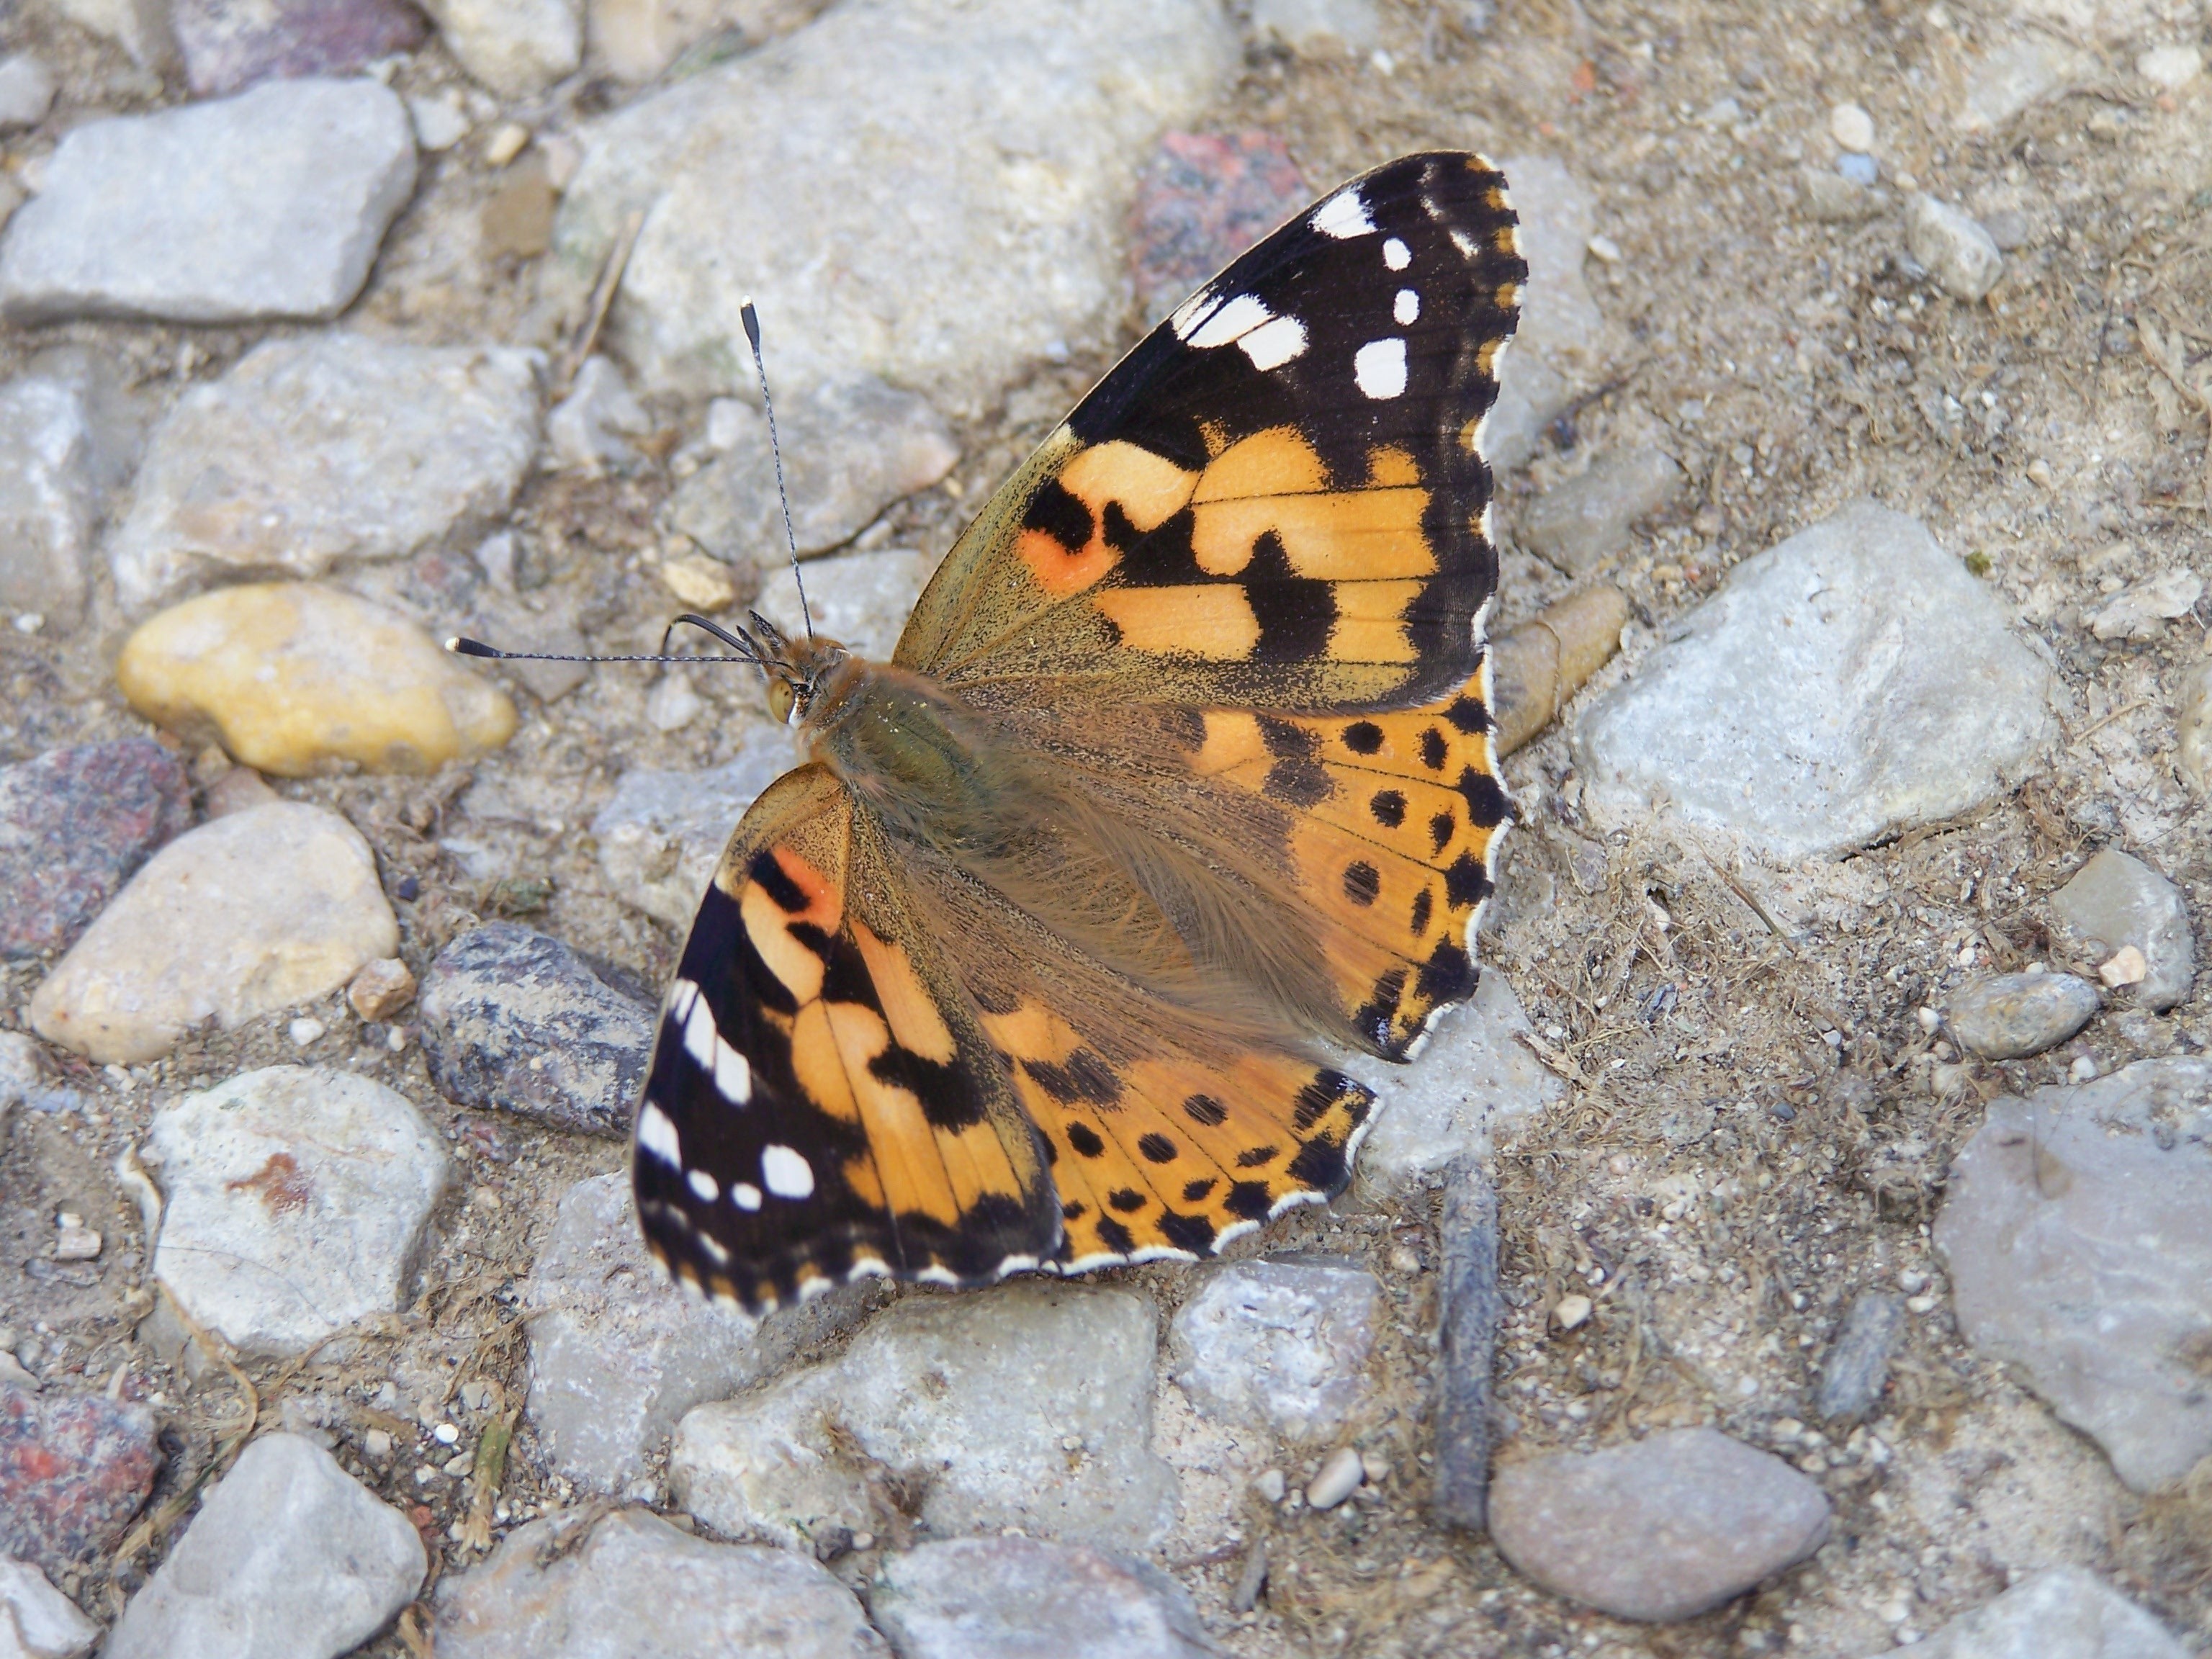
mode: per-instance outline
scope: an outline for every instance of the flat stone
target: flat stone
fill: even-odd
[[[1628,549],[1635,524],[1665,509],[1681,495],[1687,480],[1674,459],[1657,448],[1641,447],[1600,455],[1585,471],[1537,497],[1523,515],[1517,532],[1528,549],[1573,577],[1587,575]]]
[[[2203,581],[2193,572],[2183,567],[2124,588],[2109,598],[2087,618],[2091,631],[2099,640],[2155,640],[2166,632],[2169,623],[2190,615],[2203,592]]]
[[[225,816],[179,836],[153,856],[70,950],[31,997],[32,1024],[42,1037],[103,1063],[136,1064],[165,1055],[188,1029],[211,1017],[224,1029],[324,996],[344,985],[364,963],[397,952],[398,925],[378,883],[374,857],[358,831],[337,814],[307,804],[281,801]]]
[[[434,1636],[440,1659],[605,1659],[613,1654],[655,1656],[657,1659],[889,1659],[890,1651],[852,1594],[829,1570],[806,1557],[782,1550],[714,1542],[688,1534],[649,1512],[628,1509],[593,1522],[593,1511],[570,1511],[531,1522],[515,1530],[481,1566],[440,1583]]]
[[[0,957],[17,958],[64,950],[70,946],[153,851],[191,825],[191,786],[181,765],[164,747],[149,739],[135,738],[61,747],[0,771]]]
[[[653,426],[650,417],[629,391],[619,370],[607,358],[594,354],[581,365],[567,395],[547,418],[547,439],[554,457],[560,466],[592,474],[629,469],[641,459],[629,440],[650,434]]]
[[[153,1412],[143,1404],[108,1400],[103,1393],[49,1389],[43,1393],[12,1382],[0,1382],[0,1553],[52,1573],[82,1565],[116,1543],[144,1503],[161,1461]]]
[[[721,39],[756,46],[809,21],[824,7],[825,0],[588,0],[586,20],[586,60],[592,70],[632,85],[653,80],[688,49]]]
[[[2069,86],[2087,82],[2102,71],[2096,58],[2039,28],[2023,27],[2002,32],[1991,50],[1967,64],[1964,97],[1954,121],[1965,131],[1988,131],[2001,126],[2022,111]]]
[[[2051,913],[2058,921],[2061,937],[2099,962],[2130,945],[2142,952],[2150,973],[2136,989],[2136,1001],[2160,1013],[2186,1000],[2197,977],[2197,939],[2190,924],[2189,902],[2179,887],[2134,855],[2109,847],[2083,865],[2072,879],[2051,896]]]
[[[919,393],[951,415],[981,416],[1034,363],[1106,346],[1127,301],[1118,248],[1136,173],[1162,131],[1197,117],[1240,68],[1237,33],[1218,7],[1202,0],[1106,0],[1068,10],[1009,0],[864,0],[832,8],[808,27],[686,78],[585,129],[586,161],[563,199],[552,274],[580,306],[631,212],[647,215],[611,316],[611,340],[646,384],[702,395],[751,392],[753,372],[738,311],[746,295],[757,299],[778,399],[868,373]],[[865,143],[851,125],[854,109],[868,112]],[[825,248],[837,250],[833,278],[820,262]]]
[[[1501,360],[1499,395],[1485,429],[1485,450],[1495,467],[1516,468],[1535,453],[1544,428],[1577,392],[1599,385],[1609,357],[1610,334],[1584,281],[1583,267],[1588,245],[1596,228],[1595,196],[1586,183],[1554,156],[1529,155],[1505,159],[1500,164],[1519,222],[1520,247],[1531,271],[1521,295],[1522,314],[1516,337]]]
[[[1154,325],[1208,279],[1310,201],[1315,195],[1279,134],[1249,129],[1224,134],[1171,131],[1164,135],[1140,178],[1131,216],[1130,265],[1145,322]]]
[[[1913,195],[1907,203],[1905,219],[1908,247],[1913,258],[1929,270],[1942,288],[1955,298],[1970,302],[1983,300],[2003,271],[2003,256],[1988,231],[1964,210],[1924,193]]]
[[[166,1201],[153,1258],[155,1275],[198,1325],[248,1355],[286,1357],[300,1352],[359,1320],[398,1310],[423,1246],[428,1220],[451,1176],[437,1133],[404,1095],[372,1079],[337,1069],[280,1066],[245,1073],[156,1111],[142,1157],[155,1170]]]
[[[674,928],[688,930],[736,824],[758,794],[797,761],[788,731],[763,725],[747,730],[735,757],[719,767],[695,773],[638,769],[624,773],[611,799],[592,820],[591,832],[598,844],[599,867],[611,893]]]
[[[1944,1013],[1948,1028],[1964,1047],[1986,1059],[2012,1059],[2039,1054],[2066,1040],[2087,1024],[2102,1006],[2097,988],[2074,975],[2059,973],[2020,973],[1980,978],[1954,994]]]
[[[256,5],[239,5],[233,0],[170,0],[170,16],[190,88],[198,97],[224,95],[266,78],[348,74],[388,55],[413,52],[426,34],[421,15],[398,0],[263,0]]]
[[[1960,1328],[1979,1352],[2020,1364],[2057,1414],[2100,1443],[2124,1482],[2141,1492],[2180,1478],[2212,1449],[2212,1394],[2205,1388],[2201,1355],[2212,1321],[2212,1063],[2197,1058],[2140,1060],[2099,1080],[1992,1101],[1981,1127],[1953,1161],[1947,1200],[1933,1233],[1948,1268]]]
[[[938,565],[938,556],[899,548],[807,560],[803,570],[807,600],[818,634],[842,641],[859,654],[876,661],[889,661],[912,610]],[[753,607],[787,631],[803,633],[797,580],[787,566],[765,574]]]
[[[2063,1565],[2039,1572],[1977,1608],[1950,1621],[1915,1647],[1916,1659],[2187,1659],[2190,1649],[2156,1620],[2086,1569]],[[1882,1649],[1881,1659],[1897,1650]]]
[[[513,99],[538,93],[577,70],[582,59],[583,21],[581,0],[423,0],[423,8],[435,21],[447,49],[471,76],[502,96]]]
[[[214,323],[336,317],[363,287],[386,228],[414,190],[416,154],[404,103],[374,79],[270,81],[236,98],[89,122],[71,131],[51,156],[40,193],[13,216],[0,242],[0,319],[20,325],[87,315]]]
[[[1863,1291],[1853,1299],[1841,1328],[1824,1358],[1815,1410],[1822,1421],[1849,1425],[1862,1419],[1874,1409],[1886,1385],[1893,1354],[1904,1325],[1905,1310],[1899,1297],[1875,1291]]]
[[[608,984],[569,945],[517,923],[495,921],[462,935],[439,955],[424,976],[418,1000],[425,1059],[439,1091],[462,1104],[501,1109],[569,1132],[627,1135],[657,1027],[654,1011]]]
[[[1912,518],[1862,500],[1745,562],[1620,684],[1582,714],[1572,741],[1592,807],[1611,823],[1638,822],[1660,800],[1692,825],[1729,832],[1765,855],[1784,860],[1846,851],[1903,829],[1952,817],[1990,797],[2025,769],[2053,729],[2047,669],[2008,629],[2004,607]]]
[[[349,770],[424,775],[498,748],[514,733],[517,714],[507,695],[459,658],[443,650],[408,618],[335,588],[308,583],[267,583],[224,588],[173,605],[143,623],[127,641],[115,666],[118,685],[135,711],[194,744],[219,743],[233,757],[261,772],[296,778]]]
[[[919,1496],[916,1518],[926,1533],[945,1536],[1018,1528],[1030,1534],[1144,1550],[1164,1536],[1174,1516],[1174,1475],[1150,1448],[1155,1313],[1147,1301],[1123,1291],[1088,1285],[1018,1283],[954,1297],[909,1296],[874,1317],[839,1359],[786,1376],[741,1399],[696,1407],[679,1422],[669,1463],[676,1500],[700,1520],[728,1537],[759,1536],[793,1548],[844,1532],[885,1532],[890,1518],[877,1509],[886,1477]]]
[[[1319,1257],[1241,1261],[1207,1270],[1170,1323],[1168,1352],[1170,1375],[1203,1415],[1295,1440],[1334,1439],[1364,1425],[1374,1408],[1375,1381],[1368,1373],[1382,1311],[1380,1284],[1370,1272],[1347,1259]]]
[[[1351,57],[1364,58],[1381,43],[1381,21],[1376,0],[1253,0],[1250,18],[1253,32],[1261,41],[1285,47],[1300,58],[1324,61]]]
[[[957,462],[960,453],[944,419],[927,401],[867,375],[805,390],[777,404],[785,478],[792,514],[792,532],[802,557],[835,548],[850,540],[891,504],[940,480]],[[679,485],[667,508],[668,523],[714,557],[743,568],[773,570],[787,565],[789,551],[765,420],[740,404],[732,417],[740,428],[724,453]]]
[[[359,1485],[321,1446],[298,1434],[276,1432],[252,1442],[203,1502],[191,1525],[144,1588],[131,1598],[103,1651],[103,1659],[335,1659],[379,1631],[416,1594],[428,1567],[422,1540],[407,1517]]]
[[[507,509],[537,449],[538,410],[532,354],[513,349],[405,346],[342,331],[269,342],[251,351],[218,380],[190,390],[154,434],[131,511],[107,550],[124,605],[143,609],[184,584],[273,571],[308,578],[349,563],[398,558],[441,545],[462,544]]]
[[[57,84],[52,72],[41,59],[25,52],[0,56],[0,134],[35,125],[44,118],[52,104]]]
[[[93,434],[84,399],[78,389],[56,378],[27,376],[0,386],[0,606],[15,613],[35,612],[58,624],[73,624],[82,614],[86,592],[87,567],[99,507],[93,469]]]
[[[1826,168],[1808,166],[1800,173],[1800,198],[1807,216],[1817,221],[1833,223],[1856,223],[1878,216],[1893,204],[1893,199],[1887,193]]]
[[[1356,1159],[1358,1179],[1369,1188],[1387,1192],[1423,1184],[1459,1162],[1486,1157],[1497,1134],[1565,1095],[1566,1084],[1544,1066],[1518,1037],[1534,1030],[1504,975],[1491,966],[1482,972],[1473,1000],[1439,1016],[1419,1058],[1403,1066],[1370,1066],[1362,1076],[1377,1093],[1377,1103]]]
[[[626,1174],[580,1181],[565,1194],[526,1290],[530,1346],[529,1415],[550,1464],[567,1478],[599,1492],[622,1492],[646,1474],[647,1456],[662,1451],[679,1417],[702,1401],[724,1399],[786,1367],[800,1346],[817,1340],[853,1316],[850,1298],[821,1297],[757,1322],[734,1309],[679,1295],[644,1247]]]
[[[35,1565],[0,1555],[0,1654],[9,1659],[81,1659],[90,1651],[102,1632],[70,1600],[52,1588]]]
[[[1207,1638],[1187,1593],[1163,1571],[1142,1559],[1016,1535],[927,1543],[886,1559],[871,1596],[871,1609],[902,1659],[1031,1659],[1048,1654],[1064,1659],[1208,1659],[1220,1651]]]
[[[2203,71],[2206,62],[2203,50],[2192,44],[2173,44],[2151,47],[2139,53],[2134,61],[2137,74],[2154,85],[2169,91],[2177,90],[2191,82]]]
[[[1706,1427],[1655,1432],[1640,1442],[1592,1454],[1534,1456],[1498,1468],[1491,1487],[1489,1522],[1492,1540],[1512,1566],[1548,1590],[1624,1619],[1669,1623],[1706,1612],[1811,1555],[1830,1533],[1830,1505],[1819,1487],[1780,1460]]]

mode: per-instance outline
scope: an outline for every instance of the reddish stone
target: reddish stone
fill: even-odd
[[[191,90],[198,96],[221,95],[265,79],[349,73],[385,56],[414,51],[427,35],[422,16],[403,0],[174,0],[173,23]]]
[[[1224,135],[1168,132],[1141,179],[1133,212],[1131,260],[1138,295],[1148,320],[1164,316],[1197,287],[1306,204],[1312,193],[1280,138],[1262,131],[1248,131]]]
[[[0,1553],[31,1562],[50,1574],[83,1561],[115,1543],[145,1502],[160,1462],[153,1412],[143,1404],[110,1400],[104,1394],[40,1394],[17,1385],[0,1383]]]
[[[151,853],[191,823],[189,784],[179,763],[164,747],[147,738],[55,748],[28,762],[0,769],[0,957],[22,957],[67,948]]]

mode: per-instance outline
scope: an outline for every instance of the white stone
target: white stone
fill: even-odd
[[[1947,293],[1969,303],[1983,300],[2002,274],[2004,257],[1988,231],[1964,210],[1924,193],[1916,193],[1908,202],[1905,218],[1908,246],[1913,258],[1924,266]]]
[[[2141,52],[2134,61],[2137,73],[2154,84],[2170,90],[2178,89],[2197,77],[2203,70],[2205,60],[2203,50],[2193,43],[2155,46]]]
[[[88,1653],[102,1632],[70,1600],[54,1589],[36,1565],[0,1555],[0,1659],[78,1659]]]
[[[53,73],[38,58],[27,53],[0,57],[0,133],[37,125],[44,118],[52,103],[56,87]]]
[[[1300,1257],[1242,1261],[1206,1270],[1170,1324],[1168,1350],[1170,1374],[1202,1413],[1235,1425],[1296,1440],[1334,1438],[1351,1427],[1363,1426],[1375,1403],[1376,1380],[1368,1373],[1382,1311],[1381,1285],[1370,1272],[1346,1259]]]
[[[1993,1101],[1980,1129],[1954,1159],[1945,1205],[1933,1231],[1948,1272],[1960,1329],[1980,1352],[2017,1364],[2060,1417],[2098,1441],[2124,1482],[2141,1492],[2179,1480],[2212,1450],[2212,1398],[2190,1355],[2212,1322],[2212,1061],[2194,1058],[2141,1060],[2100,1079]]]
[[[556,461],[562,467],[593,474],[610,470],[621,471],[635,463],[638,453],[628,441],[652,432],[652,420],[626,386],[619,370],[604,356],[594,355],[583,362],[568,394],[547,418],[547,440]]]
[[[108,545],[119,599],[140,608],[189,582],[271,569],[311,577],[339,564],[395,558],[474,532],[507,509],[538,446],[538,404],[532,355],[514,349],[416,347],[339,332],[269,342],[246,355],[219,380],[189,392],[155,432],[137,484],[133,508]]]
[[[2203,591],[2203,580],[2185,566],[2124,588],[2113,594],[2087,618],[2093,634],[2100,640],[2152,640],[2166,632],[2167,623],[2190,615]]]
[[[20,1032],[0,1032],[0,1124],[3,1124],[9,1109],[21,1103],[45,1082],[45,1069],[40,1048],[34,1038]]]
[[[154,1253],[154,1274],[201,1327],[249,1355],[289,1357],[364,1318],[398,1311],[422,1247],[428,1218],[448,1184],[450,1169],[435,1133],[406,1097],[375,1081],[340,1069],[279,1066],[243,1074],[156,1112],[142,1156],[162,1186],[166,1202]]]
[[[747,730],[735,758],[707,772],[683,773],[639,769],[624,774],[613,796],[592,822],[600,868],[611,893],[677,929],[688,928],[742,813],[770,782],[798,763],[790,732],[781,727],[757,726]]]
[[[805,22],[823,8],[824,0],[589,0],[586,21],[586,54],[592,67],[630,84],[649,81],[666,69],[685,49],[719,36],[734,36],[750,47]]]
[[[423,0],[423,9],[432,16],[448,50],[473,78],[504,97],[518,98],[538,93],[575,71],[581,63],[583,26],[581,0]]]
[[[817,634],[840,641],[860,656],[879,662],[889,661],[910,613],[939,562],[935,556],[899,548],[807,560],[800,572]],[[804,637],[797,582],[788,565],[765,576],[754,608],[793,636]]]
[[[1875,125],[1871,114],[1856,103],[1841,103],[1831,109],[1828,124],[1830,135],[1839,148],[1848,152],[1865,154],[1873,151],[1875,137]]]
[[[1338,1449],[1325,1461],[1306,1489],[1306,1502],[1313,1510],[1325,1511],[1341,1504],[1364,1481],[1364,1463],[1356,1448],[1345,1447]]]
[[[0,317],[18,324],[76,316],[139,317],[202,323],[334,317],[351,302],[366,280],[387,226],[413,191],[416,154],[405,107],[397,95],[374,80],[272,79],[234,98],[86,123],[70,131],[48,161],[40,193],[12,216],[0,241]]]
[[[34,611],[57,623],[73,623],[82,612],[97,505],[93,465],[93,437],[81,389],[57,378],[28,376],[0,386],[0,606],[15,612]]]
[[[301,802],[276,801],[215,819],[172,841],[151,858],[68,951],[31,998],[32,1024],[41,1036],[104,1063],[136,1064],[161,1056],[191,1027],[212,1017],[226,1030],[341,988],[366,963],[397,953],[397,922],[379,884],[374,854],[357,830],[334,812]]]
[[[1966,92],[1955,124],[1964,131],[1985,131],[2000,127],[2020,112],[2069,85],[2079,83],[2100,73],[2096,59],[2037,27],[2013,27],[2000,32],[1995,47],[1967,65]]]
[[[1375,0],[1252,0],[1250,18],[1253,33],[1262,41],[1286,47],[1299,57],[1316,59],[1364,57],[1381,45],[1381,21]]]
[[[1509,983],[1497,966],[1484,966],[1474,998],[1439,1015],[1419,1056],[1404,1066],[1370,1065],[1360,1074],[1378,1095],[1369,1130],[1358,1155],[1358,1176],[1364,1187],[1387,1192],[1425,1182],[1457,1163],[1480,1160],[1488,1153],[1497,1136],[1566,1094],[1566,1085],[1540,1062],[1519,1036],[1534,1030]]]
[[[1787,860],[1858,848],[1887,833],[1960,814],[2019,776],[2052,731],[2046,667],[2008,632],[2004,608],[1915,519],[1863,500],[1738,566],[1718,593],[1680,623],[1676,633],[1581,715],[1572,740],[1591,807],[1609,824],[1638,822],[1662,801],[1689,825],[1729,833],[1769,857]]]
[[[645,711],[647,724],[664,734],[682,729],[705,710],[705,705],[693,687],[691,675],[697,671],[678,667],[666,668],[648,696]]]
[[[763,1538],[796,1548],[837,1527],[861,1532],[877,1525],[867,1463],[910,1482],[921,1495],[918,1520],[927,1533],[950,1536],[1017,1528],[1034,1536],[1073,1537],[1121,1547],[1146,1549],[1164,1535],[1175,1511],[1174,1476],[1150,1447],[1155,1313],[1147,1301],[1121,1290],[1088,1285],[1015,1284],[949,1297],[911,1294],[876,1316],[837,1360],[795,1373],[737,1401],[697,1407],[679,1423],[669,1463],[672,1492],[690,1513],[726,1536]]]
[[[349,1476],[327,1451],[301,1435],[277,1432],[254,1441],[202,1502],[198,1513],[149,1582],[132,1598],[103,1651],[103,1659],[333,1659],[374,1635],[415,1595],[428,1570],[422,1542],[411,1522]]]
[[[1665,452],[1651,446],[1637,446],[1598,454],[1583,472],[1558,483],[1528,504],[1516,529],[1516,539],[1562,571],[1577,578],[1591,573],[1632,546],[1634,526],[1666,508],[1683,494],[1687,481],[1680,465]]]
[[[2043,1570],[1972,1611],[1956,1617],[1911,1650],[1915,1659],[2188,1659],[2189,1648],[2158,1620],[2087,1570],[2073,1565]],[[1867,1659],[1888,1659],[1900,1650],[1886,1647]]]
[[[408,99],[408,107],[417,144],[422,150],[436,153],[449,149],[470,134],[473,125],[459,97],[451,94],[441,96],[419,96]]]
[[[555,246],[558,277],[580,304],[631,211],[647,214],[611,321],[621,355],[647,384],[705,395],[750,390],[754,375],[738,314],[742,298],[757,299],[772,383],[779,397],[866,372],[924,394],[949,412],[980,415],[1035,361],[1103,347],[1121,321],[1126,281],[1119,252],[1137,172],[1162,130],[1196,119],[1239,67],[1236,33],[1212,0],[1100,0],[1078,8],[1038,7],[1025,0],[855,0],[759,51],[710,68],[586,129],[586,157],[563,203]]]
[[[171,67],[177,53],[177,44],[169,21],[170,0],[51,0],[56,10],[70,21],[122,46],[141,69],[159,70]]]

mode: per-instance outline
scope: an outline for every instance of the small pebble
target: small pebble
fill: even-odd
[[[666,733],[682,729],[703,711],[705,705],[692,686],[690,674],[697,671],[672,667],[666,670],[647,699],[646,720],[655,730]]]
[[[2069,1081],[2077,1085],[2094,1081],[2099,1075],[2099,1064],[2094,1057],[2084,1054],[2076,1057],[2069,1066],[2068,1074]]]
[[[1594,1310],[1594,1304],[1591,1297],[1577,1293],[1562,1297],[1553,1310],[1553,1321],[1559,1329],[1564,1332],[1576,1329],[1589,1319]]]
[[[458,1443],[459,1437],[459,1427],[449,1422],[440,1422],[433,1430],[434,1437],[442,1444],[452,1446]]]
[[[709,614],[726,608],[736,602],[739,592],[732,568],[723,562],[699,553],[685,553],[664,559],[659,569],[662,583],[685,606]]]
[[[1870,187],[1877,182],[1880,175],[1879,164],[1873,156],[1855,152],[1847,152],[1837,157],[1836,172],[1850,183],[1864,187]]]
[[[386,1462],[392,1457],[394,1449],[393,1438],[387,1431],[373,1427],[363,1434],[362,1444],[364,1455],[371,1461],[380,1463]]]
[[[0,133],[37,125],[47,112],[57,88],[53,73],[39,58],[25,54],[0,57]]]
[[[1261,1474],[1253,1482],[1254,1490],[1268,1503],[1280,1503],[1287,1489],[1285,1478],[1281,1469],[1271,1468]]]
[[[79,1261],[97,1259],[102,1249],[101,1234],[86,1227],[81,1216],[70,1212],[62,1212],[58,1218],[58,1235],[53,1254],[56,1261]]]
[[[530,130],[516,123],[505,123],[494,130],[486,141],[483,151],[483,159],[487,165],[495,168],[503,167],[514,160],[530,142]]]
[[[1989,977],[1966,986],[1951,998],[1947,1017],[1950,1030],[1964,1047],[1987,1060],[2014,1059],[2040,1053],[2074,1036],[2098,1011],[2101,1002],[2095,988],[2075,975],[2058,973],[2021,974]]]
[[[1603,234],[1591,236],[1586,245],[1589,253],[1607,264],[1618,264],[1624,256],[1620,248],[1613,240]]]
[[[2119,988],[2141,984],[2148,975],[2148,964],[2142,951],[2133,945],[2125,945],[2098,968],[2099,979],[2109,988]]]
[[[295,1046],[304,1048],[317,1042],[325,1034],[327,1028],[322,1020],[309,1016],[302,1016],[289,1021],[287,1032]]]
[[[1355,1449],[1346,1446],[1331,1454],[1306,1488],[1306,1501],[1310,1507],[1321,1510],[1330,1510],[1343,1503],[1364,1480],[1363,1459]]]
[[[1822,1364],[1817,1408],[1821,1419],[1831,1423],[1854,1424],[1871,1411],[1885,1387],[1901,1322],[1900,1307],[1894,1297],[1867,1291],[1855,1298],[1840,1330]]]
[[[1988,231],[1964,210],[1925,194],[1916,194],[1908,204],[1906,216],[1907,243],[1911,254],[1946,292],[1964,301],[1973,302],[1984,298],[2003,271],[2003,256]]]
[[[113,1546],[143,1504],[161,1461],[154,1413],[144,1405],[108,1400],[103,1394],[72,1389],[51,1379],[44,1388],[0,1378],[0,1558],[15,1557],[49,1571],[75,1571],[85,1559]],[[34,1339],[26,1336],[14,1346],[25,1360],[35,1363]]]
[[[349,983],[346,994],[349,1005],[363,1021],[387,1022],[411,1001],[416,990],[416,980],[404,961],[397,957],[385,957],[366,963]]]
[[[1831,109],[1828,131],[1838,145],[1844,151],[1862,154],[1870,153],[1875,147],[1875,131],[1873,118],[1869,112],[1856,103],[1841,103]]]
[[[2193,922],[2186,896],[2171,879],[2136,857],[2112,847],[2095,854],[2049,902],[2062,937],[2081,955],[2103,963],[2099,974],[2108,987],[2136,986],[2135,1003],[2152,1012],[2164,1012],[2185,1000],[2193,987],[2196,968]]]
[[[2204,54],[2201,48],[2192,43],[2156,46],[2142,52],[2134,62],[2137,73],[2155,85],[2174,91],[2196,78],[2204,67]]]

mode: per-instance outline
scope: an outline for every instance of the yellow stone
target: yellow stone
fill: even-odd
[[[668,590],[681,602],[696,611],[709,612],[724,609],[735,602],[738,593],[731,568],[701,554],[687,554],[667,560],[660,568],[661,577]]]
[[[117,678],[128,701],[143,716],[193,741],[216,740],[234,758],[264,773],[297,778],[360,768],[372,772],[424,774],[499,747],[513,734],[518,717],[508,696],[447,653],[408,618],[349,594],[313,583],[271,583],[224,588],[168,608],[140,627],[126,642],[117,665]]]

